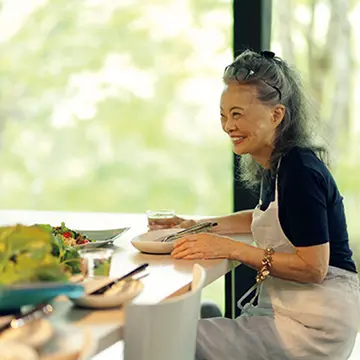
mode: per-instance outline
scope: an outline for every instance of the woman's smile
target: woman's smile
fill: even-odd
[[[234,146],[240,145],[244,143],[248,138],[247,136],[234,136],[230,135],[231,139],[232,142]]]

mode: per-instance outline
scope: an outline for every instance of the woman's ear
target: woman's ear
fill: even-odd
[[[280,104],[279,104],[275,106],[272,113],[272,121],[276,128],[280,123],[281,123],[284,118],[286,109],[284,105]]]

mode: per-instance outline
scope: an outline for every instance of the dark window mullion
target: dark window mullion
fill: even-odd
[[[235,57],[245,49],[249,48],[256,51],[264,50],[270,48],[271,31],[271,20],[272,0],[233,0],[233,52]],[[256,272],[243,264],[225,276],[225,316],[231,318],[237,317],[241,313],[236,306],[237,300],[254,284]],[[233,186],[233,207],[234,211],[244,210],[254,208],[258,201],[258,192],[251,192],[245,188],[239,180],[238,156],[234,155]]]

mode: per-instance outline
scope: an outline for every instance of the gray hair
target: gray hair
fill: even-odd
[[[315,112],[311,108],[311,104],[304,91],[301,79],[297,71],[290,68],[286,62],[270,52],[258,53],[247,50],[233,60],[235,61],[224,69],[223,82],[227,84],[232,81],[237,81],[252,84],[256,87],[257,93],[257,98],[263,103],[267,105],[275,105],[280,103],[284,105],[286,110],[283,121],[279,125],[276,130],[274,142],[274,147],[270,161],[270,169],[273,174],[277,172],[277,165],[281,157],[287,154],[292,148],[297,147],[305,148],[315,151],[320,158],[325,159],[327,156],[326,148],[315,145],[315,130],[318,119]],[[264,169],[249,155],[242,155],[240,158],[240,177],[248,187],[253,188],[257,186],[261,179],[264,173]]]

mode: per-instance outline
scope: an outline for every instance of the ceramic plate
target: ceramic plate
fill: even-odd
[[[114,229],[100,230],[75,230],[78,232],[88,237],[89,239],[97,241],[101,241],[112,240],[123,234],[130,229],[129,227],[125,227],[123,228]]]
[[[0,360],[36,360],[40,359],[36,351],[30,347],[24,344],[16,342],[0,341]]]
[[[150,231],[146,233],[140,235],[133,238],[131,242],[134,247],[140,251],[145,253],[156,254],[170,254],[173,249],[173,242],[162,242],[162,239],[166,236],[170,235],[182,230],[182,229],[177,228],[175,229],[166,229]]]
[[[40,352],[40,360],[90,360],[95,355],[98,345],[89,330],[84,330],[78,327],[70,326],[66,326],[57,329],[54,336],[51,341],[42,348]]]
[[[142,291],[143,285],[140,280],[129,279],[127,280],[121,281],[112,288],[102,295],[89,295],[78,298],[70,298],[71,301],[80,307],[97,309],[112,308],[121,306],[132,300],[134,298]],[[99,282],[93,281],[91,283],[85,284],[87,293],[97,289],[103,285],[112,281],[109,277],[106,281]]]
[[[4,331],[0,336],[0,341],[20,342],[31,347],[35,349],[39,349],[50,340],[53,335],[53,329],[49,321],[44,319],[38,319],[40,320],[33,321],[22,327],[14,329],[9,329]]]
[[[83,245],[77,245],[76,247],[80,248],[84,248],[99,247],[113,243],[116,239],[122,235],[130,229],[129,227],[125,227],[125,228],[114,229],[102,230],[75,230],[78,232],[84,235],[88,238],[92,240],[93,241]]]
[[[35,283],[0,287],[0,312],[9,312],[12,310],[17,310],[21,307],[27,305],[33,305],[47,302],[60,295],[64,295],[74,297],[78,297],[84,295],[84,287],[79,284],[52,282],[50,283],[43,282],[41,283]]]

